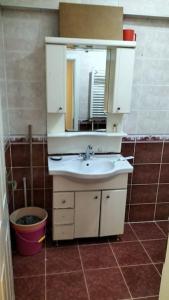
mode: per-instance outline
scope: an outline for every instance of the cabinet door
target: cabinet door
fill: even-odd
[[[100,205],[100,200],[101,192],[97,191],[92,191],[88,192],[75,192],[75,238],[82,237],[93,237],[98,236],[99,229],[99,225]]]
[[[125,208],[126,204],[126,198],[127,190],[115,190],[111,191],[103,191],[102,196],[101,211],[100,232],[100,236],[116,235],[121,234],[123,233],[124,229]]]
[[[130,111],[131,97],[132,89],[133,75],[134,65],[135,53],[135,49],[127,48],[117,48],[116,50],[112,50],[108,51],[107,55],[107,59],[106,82],[106,93],[105,97],[107,104],[107,110],[105,105],[106,110],[111,113],[129,113]]]
[[[50,113],[64,113],[65,111],[66,95],[66,79],[65,81],[66,75],[66,46],[54,45],[47,45],[46,48],[46,70],[47,92],[47,112]]]

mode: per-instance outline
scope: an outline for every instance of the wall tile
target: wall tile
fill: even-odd
[[[169,143],[167,142],[165,142],[164,145],[163,155],[162,160],[163,163],[169,163]]]
[[[44,193],[45,193],[44,189],[39,189],[35,190],[34,188],[33,193],[33,198],[34,206],[35,206],[39,207],[44,208]]]
[[[159,169],[160,165],[158,164],[149,164],[145,165],[136,165],[134,166],[133,179],[133,183],[136,184],[146,184],[157,183],[158,181]]]
[[[29,167],[30,165],[30,149],[29,144],[11,144],[11,148],[12,162],[12,167]]]
[[[169,86],[159,85],[144,85],[144,87],[142,89],[142,96],[140,97],[139,110],[147,111],[158,110],[156,111],[163,110],[169,110]]]
[[[160,183],[169,183],[169,164],[162,164],[161,169],[160,179]]]
[[[162,143],[136,143],[135,154],[135,158],[134,162],[137,163],[160,163],[161,157],[162,147]]]
[[[10,109],[20,110],[21,109],[39,109],[43,106],[44,108],[46,104],[46,99],[45,94],[46,96],[45,86],[43,81],[29,82],[31,81],[25,81],[17,80],[19,81],[14,80],[16,81],[9,81],[7,82],[8,96],[8,105]]]
[[[169,184],[161,184],[159,185],[158,196],[157,201],[160,202],[169,202]]]
[[[40,81],[44,79],[44,73],[45,63],[44,65],[45,58],[44,54],[40,48],[35,51],[31,53],[23,51],[24,52],[6,52],[6,63],[7,79],[10,80],[27,80],[31,81],[36,80]]]
[[[32,147],[32,160],[33,166],[41,166],[41,168],[44,164],[44,157],[43,144],[33,144]]]
[[[14,193],[14,201],[15,209],[17,209],[21,208],[25,206],[24,203],[24,191],[22,190],[15,190]]]
[[[123,143],[125,142],[122,143],[121,154],[126,157],[127,156],[133,156],[134,154],[134,143]]]
[[[155,203],[156,199],[157,188],[157,184],[155,185],[132,185],[131,200],[130,204],[131,203],[136,203],[134,204],[143,203]]]
[[[137,124],[137,134],[149,134],[147,135],[156,134],[166,134],[168,129],[167,130],[168,124],[168,112],[166,111],[153,111],[149,110],[151,111],[139,111],[138,115]],[[163,120],[162,122],[160,121]]]
[[[11,166],[11,153],[10,146],[8,146],[7,150],[5,152],[5,164],[7,168],[10,168]]]
[[[124,126],[123,127],[125,132],[127,132],[129,134],[137,134],[137,130],[138,116],[138,112],[134,111],[132,112],[128,115],[124,115],[124,120],[123,118],[124,124],[123,122]]]
[[[158,203],[156,207],[156,212],[155,219],[158,220],[168,220],[169,216],[169,203]]]
[[[154,216],[154,214],[155,204],[143,204],[141,205],[132,205],[130,206],[129,219],[130,222],[135,222],[146,221],[153,220]]]
[[[53,205],[52,206],[53,196],[53,190],[51,189],[45,189],[45,208],[47,208],[52,209]]]
[[[33,187],[36,188],[44,188],[44,167],[33,167]]]
[[[48,168],[45,168],[45,188],[49,189],[47,188],[53,188],[53,176],[51,175],[49,175],[48,170]]]
[[[11,135],[27,135],[28,133],[28,125],[31,124],[32,124],[32,130],[34,135],[39,134],[46,134],[46,114],[44,111],[40,110],[9,110],[10,130]],[[24,120],[24,122],[21,121]]]
[[[27,188],[30,188],[30,168],[22,167],[17,167],[19,168],[14,168],[12,169],[13,175],[13,181],[14,179],[17,183],[17,189],[23,189],[23,177],[26,177]]]

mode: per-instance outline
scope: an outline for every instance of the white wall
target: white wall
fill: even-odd
[[[4,30],[6,54],[7,82],[7,91],[9,111],[10,127],[10,131],[12,135],[23,134],[27,134],[27,126],[29,123],[33,124],[33,134],[46,134],[46,106],[45,83],[45,61],[44,36],[58,36],[58,18],[56,12],[38,11],[11,10],[4,9]],[[169,134],[169,52],[168,48],[169,34],[169,23],[168,19],[164,20],[150,19],[142,19],[129,17],[124,19],[124,26],[135,28],[137,35],[137,43],[135,67],[132,98],[131,114],[125,117],[125,125],[124,130],[130,134]]]
[[[6,88],[7,84],[6,77],[5,58],[5,45],[4,31],[3,16],[2,9],[0,9],[0,93],[1,95],[0,100],[0,104],[2,108],[2,117],[4,132],[3,139],[4,137],[4,142],[5,144],[8,139],[9,135],[9,130],[8,113],[8,109],[7,92]]]
[[[168,45],[169,37],[169,21],[167,20],[135,19],[129,18],[124,21],[126,27],[135,29],[137,34],[137,43],[134,78],[132,98],[131,113],[125,119],[125,130],[130,134],[169,134],[169,49]]]
[[[1,4],[6,6],[31,8],[58,9],[59,7],[59,2],[77,3],[86,4],[108,5],[115,6],[120,6],[124,7],[124,14],[129,15],[148,16],[169,17],[169,8],[168,10],[169,5],[168,0],[142,0],[141,2],[138,0],[83,0],[26,0],[22,1],[18,0],[1,0]]]

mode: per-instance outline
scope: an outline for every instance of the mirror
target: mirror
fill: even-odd
[[[67,49],[67,92],[66,115],[66,123],[65,125],[66,131],[93,131],[97,130],[101,131],[106,129],[106,115],[104,112],[104,101],[105,81],[106,63],[106,59],[107,51],[100,49],[83,49],[78,48],[74,49]]]

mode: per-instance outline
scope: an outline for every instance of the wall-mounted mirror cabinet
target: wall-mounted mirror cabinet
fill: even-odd
[[[57,38],[46,38],[46,60],[47,92],[48,133],[53,134],[66,131],[86,131],[117,132],[122,131],[122,117],[124,113],[130,112],[130,105],[132,86],[134,61],[135,47],[135,42],[111,41],[105,41]]]

